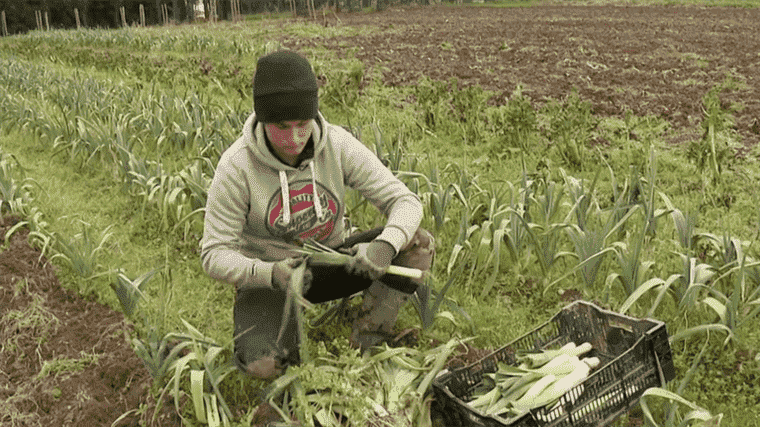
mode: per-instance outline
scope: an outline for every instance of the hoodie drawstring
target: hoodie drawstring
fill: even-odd
[[[319,197],[317,192],[316,175],[313,162],[310,162],[309,165],[312,179],[313,195],[313,203],[316,213],[318,220],[321,221],[323,220],[323,211]]]
[[[282,213],[284,225],[287,226],[291,221],[290,204],[289,189],[286,172],[280,169],[279,174],[281,190],[281,195],[283,203],[282,210],[283,208],[283,213]],[[313,203],[316,214],[319,220],[322,221],[324,217],[323,215],[324,211],[319,198],[317,190],[316,177],[316,173],[314,167],[313,162],[309,162],[309,166],[312,180],[313,196]]]
[[[283,211],[283,221],[285,225],[289,224],[291,219],[290,210],[290,206],[289,189],[287,180],[287,176],[284,170],[280,170],[279,174],[281,189],[281,194],[283,205],[282,209]]]

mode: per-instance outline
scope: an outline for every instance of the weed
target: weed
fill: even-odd
[[[57,357],[52,360],[48,360],[44,361],[40,370],[36,377],[38,379],[50,376],[58,377],[59,376],[65,376],[71,373],[81,372],[90,365],[97,364],[100,358],[100,355],[80,352],[80,358],[74,359],[63,357]]]
[[[346,69],[337,69],[333,67],[327,68],[323,70],[319,67],[315,67],[315,72],[319,75],[324,75],[327,82],[323,87],[321,96],[332,104],[341,108],[345,114],[355,107],[359,98],[361,86],[365,73],[363,64],[359,61],[351,61]]]
[[[543,134],[558,156],[570,167],[575,170],[582,170],[586,162],[588,147],[591,140],[592,133],[597,127],[599,120],[592,115],[590,102],[581,100],[577,91],[573,91],[560,103],[556,101],[551,101],[539,111],[544,117],[546,123],[542,129]]]
[[[494,149],[497,153],[512,150],[517,150],[522,153],[528,153],[532,148],[533,137],[537,130],[538,123],[536,113],[529,98],[522,94],[522,89],[519,85],[505,105],[494,108],[488,109],[486,115],[490,131],[499,138]]]
[[[37,293],[32,293],[30,296],[31,300],[25,308],[21,309],[10,309],[6,311],[0,319],[0,346],[4,352],[9,351],[15,352],[19,347],[19,340],[33,338],[40,342],[56,331],[60,325],[60,320],[49,310],[45,306],[46,301],[43,296]]]
[[[724,169],[731,165],[734,159],[733,151],[736,144],[736,135],[733,129],[733,120],[732,113],[736,111],[736,107],[723,108],[719,97],[722,87],[716,86],[708,91],[703,98],[703,104],[704,118],[701,124],[703,132],[701,139],[690,144],[687,151],[687,157],[695,163],[698,171],[707,171],[713,183],[718,183]],[[703,172],[703,177],[707,177]]]

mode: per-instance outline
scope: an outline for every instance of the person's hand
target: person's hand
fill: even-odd
[[[295,269],[299,267],[306,260],[302,258],[288,258],[274,264],[272,272],[272,287],[279,290],[285,291],[289,288]],[[310,285],[312,277],[311,270],[307,268],[304,272],[303,289],[302,293],[306,293]]]
[[[352,274],[361,275],[372,280],[377,280],[385,274],[392,261],[395,254],[395,249],[390,243],[380,240],[374,240],[368,243],[359,243],[350,248],[351,260],[345,267],[348,272]]]

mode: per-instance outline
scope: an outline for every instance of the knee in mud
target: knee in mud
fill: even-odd
[[[409,243],[402,249],[394,260],[394,264],[401,266],[412,268],[416,268],[423,271],[427,271],[431,268],[435,254],[435,240],[432,234],[428,231],[422,228],[418,228]]]

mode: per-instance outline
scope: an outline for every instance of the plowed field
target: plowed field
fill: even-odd
[[[499,103],[520,84],[535,103],[547,98],[561,99],[575,88],[582,99],[592,102],[594,113],[607,116],[622,116],[627,109],[640,116],[653,115],[665,118],[678,130],[693,128],[703,118],[702,98],[713,86],[730,81],[735,89],[723,92],[721,99],[726,109],[732,102],[741,105],[743,109],[735,114],[736,129],[746,147],[760,142],[760,9],[683,6],[557,6],[524,8],[477,8],[442,6],[395,9],[375,14],[343,14],[329,18],[326,24],[366,26],[368,30],[359,36],[285,41],[289,47],[320,46],[346,54],[352,53],[370,69],[381,69],[385,85],[413,85],[422,75],[439,80],[458,79],[461,85],[479,85],[498,94],[492,101]]]

